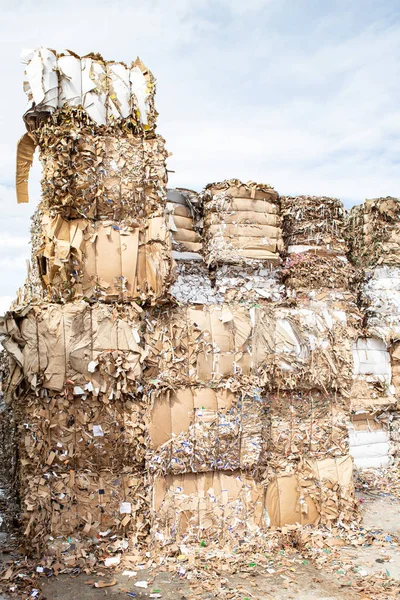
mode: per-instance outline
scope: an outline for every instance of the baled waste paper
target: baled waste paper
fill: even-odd
[[[310,196],[281,197],[283,235],[287,254],[283,271],[286,286],[298,291],[325,288],[337,290],[348,290],[354,277],[354,267],[350,264],[346,255],[348,249],[346,235],[346,212],[341,202],[335,198]]]
[[[396,457],[400,422],[396,412],[400,383],[400,363],[397,307],[399,254],[397,198],[379,199],[352,210],[348,218],[341,202],[335,198],[308,196],[281,197],[270,185],[231,179],[206,185],[201,194],[185,188],[168,189],[165,142],[156,132],[155,79],[139,59],[129,66],[91,54],[84,57],[41,48],[24,54],[28,108],[24,116],[27,131],[17,146],[17,201],[28,202],[28,174],[36,146],[43,166],[41,200],[32,224],[32,263],[26,284],[0,323],[0,339],[10,358],[11,373],[3,392],[15,416],[18,484],[25,547],[72,567],[94,566],[105,559],[109,566],[124,565],[125,558],[181,543],[215,542],[224,549],[251,541],[261,546],[270,532],[298,524],[312,528],[353,527],[359,519],[353,481],[353,468],[384,466]],[[377,243],[368,251],[375,229]]]

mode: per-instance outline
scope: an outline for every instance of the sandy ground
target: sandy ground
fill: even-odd
[[[221,577],[225,578],[224,587],[228,589],[233,587],[241,591],[243,600],[332,600],[336,599],[359,600],[362,596],[347,587],[353,569],[361,570],[365,573],[389,572],[392,577],[400,580],[400,549],[386,550],[374,547],[342,548],[340,553],[352,566],[346,575],[340,572],[334,573],[318,569],[299,555],[295,561],[293,570],[283,569],[281,574],[275,564],[275,573],[269,573],[263,568],[249,568],[244,572],[228,576],[222,572]],[[67,575],[49,579],[44,582],[43,589],[47,600],[99,600],[103,598],[134,598],[138,600],[146,600],[153,597],[165,600],[204,600],[218,597],[198,581],[191,583],[186,580],[178,580],[176,574],[160,573],[154,578],[143,569],[131,578],[121,573],[102,577],[81,575],[75,578]],[[388,534],[400,534],[400,503],[387,496],[364,494],[361,499],[365,527],[382,530]],[[112,587],[101,589],[94,588],[92,584],[100,579],[108,581],[114,578],[117,583]],[[147,590],[134,585],[139,581],[148,581]],[[4,596],[0,596],[0,600],[9,600]]]
[[[293,575],[293,580],[285,579],[275,575],[268,577],[264,575],[255,575],[244,578],[240,575],[227,578],[226,589],[233,586],[238,589],[242,589],[243,599],[254,600],[279,600],[283,599],[302,600],[324,600],[343,599],[345,595],[348,600],[359,599],[359,594],[346,591],[341,586],[340,577],[334,576],[334,581],[331,574],[326,575],[317,570],[311,565],[305,565],[302,569]],[[158,589],[161,594],[161,599],[170,600],[213,599],[219,597],[205,590],[202,594],[195,588],[191,588],[186,581],[171,580],[165,574],[157,577],[147,590],[142,592],[122,576],[116,577],[121,583],[111,588],[100,590],[84,585],[85,581],[92,580],[87,577],[72,579],[68,577],[49,582],[44,589],[49,600],[92,600],[106,598],[126,598],[133,597],[137,600],[149,600],[151,593]],[[140,578],[146,580],[146,571],[141,571]],[[129,596],[127,589],[136,596]]]

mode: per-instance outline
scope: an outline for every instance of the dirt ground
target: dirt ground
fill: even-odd
[[[339,567],[336,573],[321,569],[299,554],[293,554],[290,558],[294,568],[279,569],[279,560],[269,569],[252,565],[245,571],[232,575],[222,574],[224,588],[240,590],[243,600],[332,600],[337,599],[360,600],[363,596],[349,588],[354,572],[358,570],[365,574],[383,572],[389,573],[390,577],[400,580],[400,549],[395,544],[389,551],[375,546],[354,548],[340,548],[340,555],[346,566],[345,570]],[[207,590],[207,585],[198,580],[191,582],[186,579],[179,579],[176,573],[161,572],[155,577],[144,569],[133,574],[116,573],[93,576],[80,575],[74,578],[68,575],[63,575],[43,581],[43,591],[47,600],[100,600],[104,598],[134,598],[138,600],[146,600],[150,598],[160,598],[164,600],[202,600],[218,598],[218,594]],[[383,531],[389,535],[400,535],[400,502],[387,495],[374,495],[365,493],[360,499],[365,527]],[[114,578],[117,582],[111,587],[100,589],[93,587],[94,582],[101,580],[111,582]],[[137,586],[137,582],[147,582],[147,588]],[[6,596],[0,596],[0,600],[9,600]],[[4,555],[5,560],[11,558]]]

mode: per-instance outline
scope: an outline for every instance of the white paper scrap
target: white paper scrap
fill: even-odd
[[[93,435],[96,437],[103,437],[104,435],[104,433],[102,429],[101,425],[93,425]]]
[[[120,505],[120,514],[131,514],[132,512],[132,507],[131,503],[127,502],[121,502]]]

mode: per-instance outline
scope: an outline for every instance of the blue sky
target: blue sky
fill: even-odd
[[[169,160],[170,186],[181,185],[200,190],[206,183],[231,177],[268,182],[283,194],[312,194],[337,196],[348,206],[362,202],[364,198],[389,195],[400,196],[399,158],[400,153],[400,3],[396,0],[342,0],[326,2],[310,0],[91,0],[62,3],[46,0],[2,0],[0,16],[0,66],[2,74],[0,160],[0,268],[3,276],[0,280],[0,314],[25,278],[25,262],[29,255],[29,219],[39,198],[40,165],[36,161],[31,180],[32,204],[17,207],[14,192],[15,146],[24,129],[21,116],[26,105],[22,89],[23,69],[19,59],[22,48],[46,46],[60,50],[69,48],[81,54],[96,50],[108,59],[130,61],[139,55],[158,79],[157,106],[160,113],[158,132],[166,138],[168,150],[174,154]]]

